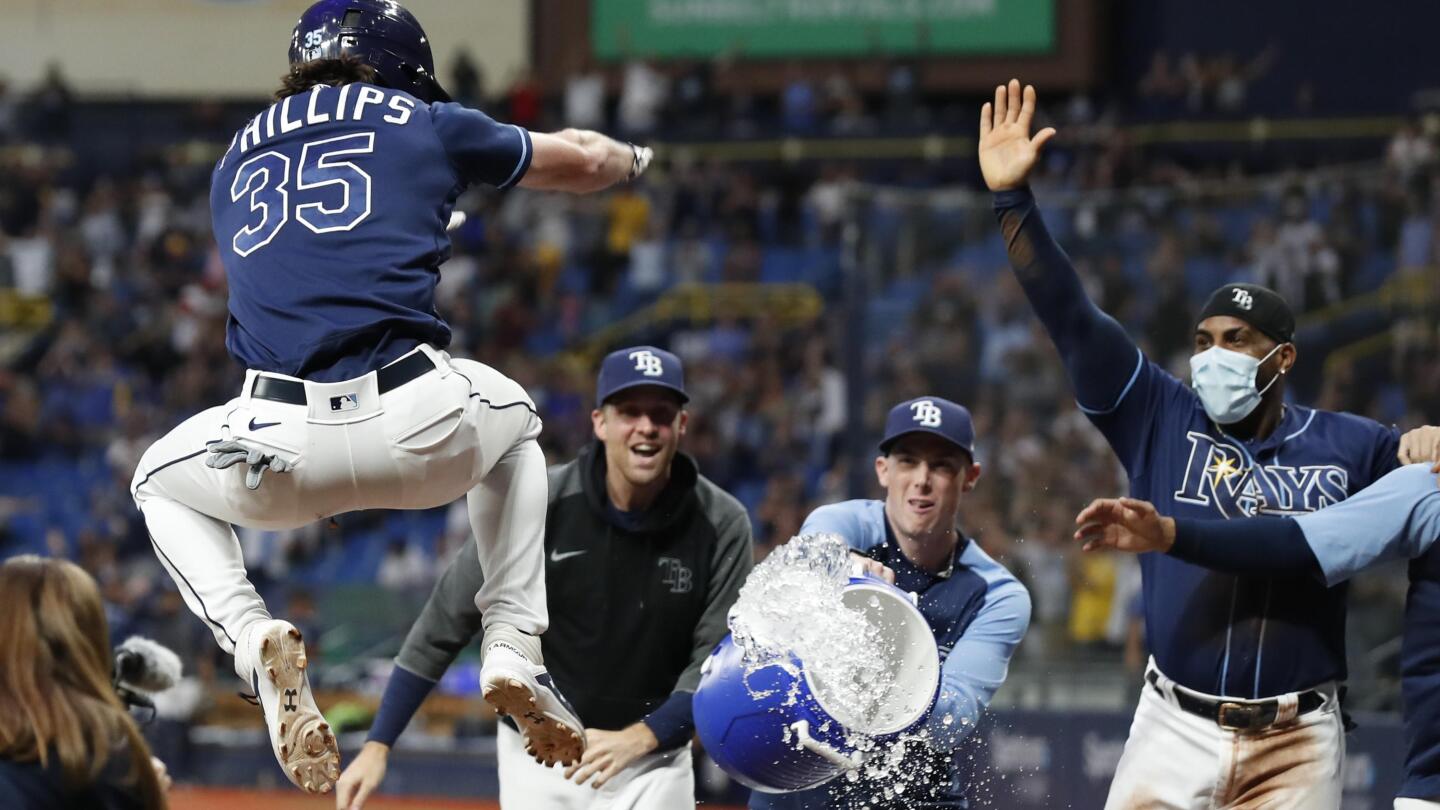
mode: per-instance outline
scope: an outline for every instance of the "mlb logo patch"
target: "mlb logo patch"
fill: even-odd
[[[330,407],[332,412],[339,412],[350,411],[358,409],[358,394],[354,393],[347,394],[330,398]]]

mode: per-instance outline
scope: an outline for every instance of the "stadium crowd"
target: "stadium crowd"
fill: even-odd
[[[460,201],[469,221],[454,233],[455,256],[442,268],[437,307],[454,330],[453,352],[502,368],[531,392],[546,422],[543,444],[552,461],[568,458],[588,439],[594,370],[572,352],[599,330],[684,284],[808,281],[825,298],[826,310],[811,322],[732,317],[642,327],[685,358],[693,417],[684,445],[704,472],[751,509],[759,556],[791,537],[813,505],[846,496],[853,460],[843,452],[852,406],[870,437],[890,403],[927,392],[971,405],[986,475],[965,508],[965,528],[1032,586],[1036,629],[1021,656],[1041,659],[1126,645],[1130,666],[1140,665],[1132,607],[1139,578],[1127,560],[1079,555],[1069,546],[1070,522],[1085,500],[1124,491],[1119,466],[1067,397],[1060,366],[1008,270],[987,198],[976,194],[933,203],[922,191],[966,178],[969,168],[923,163],[734,164],[702,159],[672,164],[644,181],[595,199],[526,193],[469,195]],[[0,287],[7,301],[47,301],[48,316],[6,323],[0,353],[0,546],[6,555],[32,549],[75,558],[100,581],[117,635],[144,631],[199,661],[211,651],[156,564],[128,487],[141,452],[173,423],[236,392],[242,374],[224,351],[225,282],[209,232],[207,184],[214,149],[160,149],[123,174],[98,173],[75,158],[74,100],[57,72],[28,94],[0,85]],[[1184,377],[1196,302],[1223,279],[1242,277],[1274,285],[1306,312],[1350,301],[1396,279],[1435,277],[1435,141],[1419,125],[1405,125],[1375,163],[1356,170],[1246,176],[1229,160],[1189,166],[1138,145],[1112,117],[1078,98],[1054,116],[1080,136],[1047,165],[1039,199],[1100,304],[1141,337],[1147,352]],[[395,589],[426,589],[449,551],[469,541],[463,515],[439,512],[414,518],[364,513],[283,536],[248,531],[243,538],[256,580],[289,598],[292,618],[334,583],[373,582]],[[1440,411],[1440,339],[1436,319],[1420,311],[1396,320],[1378,354],[1331,353],[1325,384],[1301,391],[1315,403],[1410,427]],[[906,66],[893,67],[891,106],[868,104],[837,81],[818,87],[798,79],[776,100],[787,132],[864,134],[942,114],[906,94]],[[622,131],[651,136],[669,108],[714,108],[707,71],[664,76],[638,62],[626,69],[613,112]],[[517,81],[501,98],[496,115],[540,127],[557,109],[575,125],[602,126],[612,106],[595,74],[581,70],[563,90],[545,97],[530,79]],[[857,223],[872,254],[861,393],[852,397],[843,371],[847,332],[840,267],[845,223]],[[915,195],[851,205],[851,192],[872,179],[920,190]],[[1344,332],[1324,319],[1301,340],[1302,365],[1308,348],[1348,346]],[[1173,101],[1185,95],[1163,70],[1144,90]],[[461,80],[455,95],[479,100],[479,78]],[[726,120],[743,121],[746,101],[731,98]],[[1249,69],[1232,62],[1216,93]]]

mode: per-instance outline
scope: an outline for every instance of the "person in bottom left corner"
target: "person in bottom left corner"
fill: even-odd
[[[161,763],[153,758],[137,727],[112,686],[113,659],[107,622],[97,583],[70,561],[22,555],[0,563],[0,806],[8,810],[164,810],[169,780]]]

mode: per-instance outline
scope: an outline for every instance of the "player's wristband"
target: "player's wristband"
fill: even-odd
[[[393,669],[369,733],[366,740],[379,742],[393,748],[396,741],[436,683],[397,665]]]
[[[632,152],[632,165],[630,170],[626,177],[626,181],[632,181],[639,174],[641,167],[640,153],[638,147],[632,142],[628,144]]]
[[[632,165],[625,179],[627,182],[632,181],[645,171],[648,166],[653,155],[652,150],[648,147],[640,147],[633,143],[627,143],[632,152]]]

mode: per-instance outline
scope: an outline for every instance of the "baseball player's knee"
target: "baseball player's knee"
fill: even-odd
[[[158,459],[157,447],[161,442],[155,442],[143,454],[134,472],[130,486],[130,492],[137,506],[140,507],[145,497],[152,494],[150,483],[151,475],[163,462]]]

